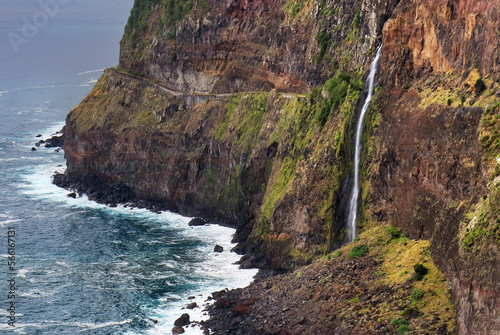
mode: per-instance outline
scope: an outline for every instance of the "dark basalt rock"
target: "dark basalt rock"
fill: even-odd
[[[193,303],[189,303],[186,307],[188,309],[193,309],[199,306],[198,305],[196,302],[191,302]]]
[[[222,246],[218,245],[217,244],[214,248],[214,252],[219,253],[223,252],[223,250],[224,250]]]
[[[204,218],[198,217],[194,217],[196,218],[191,219],[188,224],[190,226],[201,226],[206,224],[208,222],[203,219]]]
[[[65,135],[63,134],[61,135],[55,135],[52,137],[43,142],[43,140],[39,141],[39,143],[45,143],[45,147],[63,147],[64,143]]]
[[[179,317],[179,318],[175,320],[174,325],[177,327],[183,327],[189,324],[190,322],[190,318],[189,314],[185,313]]]

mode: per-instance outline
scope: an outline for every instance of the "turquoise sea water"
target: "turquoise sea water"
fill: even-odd
[[[15,0],[1,0],[0,9],[0,237],[0,323],[0,334],[169,334],[175,319],[183,313],[181,309],[189,303],[188,296],[194,296],[200,305],[210,292],[227,287],[240,287],[249,283],[255,270],[238,270],[234,263],[239,257],[229,252],[232,230],[215,225],[191,228],[186,224],[190,219],[171,213],[156,214],[143,210],[120,207],[111,208],[88,201],[85,197],[75,199],[67,197],[68,192],[51,184],[53,171],[64,169],[64,153],[41,147],[31,151],[40,133],[44,139],[62,128],[66,114],[85,97],[104,69],[117,64],[119,43],[133,0],[57,0],[57,13],[44,19],[44,4],[51,1]],[[15,231],[15,275],[9,275],[7,235],[10,227]],[[38,24],[37,32],[26,38],[22,30],[26,22]],[[15,301],[15,327],[8,325],[9,305]],[[15,277],[15,298],[8,298],[9,286],[7,279]],[[23,43],[12,47],[12,33],[24,38]],[[202,309],[189,311],[193,320],[203,318]],[[215,244],[223,245],[225,251],[219,255],[212,251]],[[197,329],[187,328],[187,334],[201,333]]]

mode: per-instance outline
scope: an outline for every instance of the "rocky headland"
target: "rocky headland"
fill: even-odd
[[[131,202],[158,210],[165,209],[238,228],[235,237],[244,267],[257,266],[278,274],[238,291],[225,293],[211,310],[214,319],[207,324],[216,334],[400,334],[500,334],[500,22],[498,18],[500,0],[364,0],[294,0],[218,1],[136,0],[121,43],[120,66],[106,70],[90,94],[67,117],[65,131],[66,175],[55,178],[59,185],[89,194],[93,199],[110,204]],[[358,223],[359,241],[345,245],[347,207],[352,180],[353,126],[365,95],[364,80],[377,45],[383,44],[377,88],[366,119],[361,175],[362,199]],[[367,252],[358,257],[347,257],[352,249],[365,244]],[[419,280],[415,265],[423,263],[430,273]]]

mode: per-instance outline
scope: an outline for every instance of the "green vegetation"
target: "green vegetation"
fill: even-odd
[[[200,2],[200,6],[202,10],[202,11],[204,14],[209,12],[211,8],[211,5],[207,2],[209,1],[203,0]]]
[[[349,258],[356,258],[364,256],[368,251],[368,246],[365,244],[361,244],[363,245],[359,245],[352,248],[348,255]]]
[[[410,332],[410,330],[408,326],[406,325],[402,325],[397,328],[398,335],[399,334],[406,334]]]
[[[394,319],[389,323],[394,326],[407,325],[409,324],[408,320],[407,320],[403,318],[399,317],[399,318]]]
[[[391,237],[391,238],[395,239],[401,237],[402,235],[401,230],[393,227],[392,226],[388,226],[387,229]]]
[[[315,120],[322,126],[326,123],[332,111],[338,109],[345,101],[347,94],[359,94],[362,90],[364,85],[360,79],[351,77],[348,73],[340,72],[335,76],[328,80],[323,87],[323,89],[319,88],[314,89],[310,97],[311,112],[315,115]],[[329,98],[322,98],[323,90],[326,91]]]
[[[301,179],[295,180],[295,176],[300,172],[301,177],[308,169],[304,161],[314,162],[318,165],[314,170],[325,178],[321,183],[320,189],[325,200],[319,206],[316,214],[324,223],[324,235],[325,243],[319,252],[325,254],[334,242],[342,239],[342,233],[341,228],[335,226],[334,217],[337,191],[348,168],[345,164],[339,164],[345,155],[346,145],[346,131],[352,110],[363,84],[359,78],[350,74],[340,72],[335,76],[327,81],[323,87],[316,87],[308,97],[297,97],[287,103],[276,127],[269,140],[268,145],[278,141],[287,151],[287,156],[283,160],[274,163],[273,171],[261,209],[253,235],[265,240],[274,209],[278,206],[280,200],[293,189],[293,185],[299,184]],[[322,163],[325,151],[332,151],[337,159]],[[333,133],[335,141],[329,141]],[[319,141],[327,141],[328,145]]]
[[[168,27],[176,22],[181,21],[184,17],[186,15],[191,11],[193,7],[193,3],[188,1],[178,0],[166,0],[165,5],[164,24]],[[209,11],[209,4],[202,0],[201,5],[203,9],[207,8]],[[208,4],[208,9],[207,7]]]
[[[266,196],[265,200],[261,208],[261,220],[263,219],[269,222],[272,213],[278,200],[284,195],[292,180],[295,175],[296,171],[297,160],[295,160],[287,156],[284,160],[282,165],[275,180],[271,190]]]
[[[424,291],[420,290],[422,289],[414,288],[411,293],[410,297],[413,303],[415,303],[421,300],[424,295]]]
[[[424,276],[428,274],[429,269],[422,264],[420,263],[418,263],[414,265],[414,269],[416,276],[416,280],[422,280]]]
[[[465,102],[466,100],[466,97],[464,93],[460,92],[459,95],[460,100],[462,107]]]
[[[462,240],[462,246],[467,250],[471,250],[476,246],[480,246],[479,240],[488,239],[497,243],[500,244],[500,184],[498,184],[493,186],[489,197],[483,199],[482,203],[478,205],[479,209],[474,213],[474,217],[466,228],[465,235]]]
[[[140,38],[140,35],[146,31],[150,26],[148,19],[153,7],[161,4],[163,0],[135,0],[126,26],[122,43],[125,41],[130,41],[132,48],[136,48],[138,46],[140,50],[144,49],[144,44],[138,45]],[[165,0],[164,15],[162,19],[157,25],[161,33],[167,27],[167,39],[171,40],[175,39],[175,29],[173,29],[174,24],[182,20],[193,8],[193,3],[189,1],[177,0]],[[209,3],[201,0],[200,5],[204,13],[209,11],[210,7]]]
[[[149,27],[148,18],[153,7],[160,4],[162,0],[135,0],[125,30],[122,42],[129,40],[131,44],[132,48],[136,48],[140,39],[140,35],[146,31]],[[164,28],[170,28],[177,22],[182,20],[193,8],[193,4],[189,1],[173,0],[166,0],[165,5],[164,17],[159,23],[159,28],[162,32]],[[168,29],[167,34],[167,39],[171,40],[175,39],[175,29]],[[144,49],[145,45],[141,44],[139,47],[139,51]]]
[[[225,106],[226,112],[223,120],[219,125],[216,131],[215,132],[215,139],[220,140],[218,141],[222,140],[228,129],[229,124],[232,120],[234,113],[238,107],[239,104],[241,100],[242,96],[238,94],[233,94],[228,101]]]
[[[316,60],[319,64],[324,57],[331,43],[331,37],[327,32],[323,31],[316,36],[316,38],[317,42],[320,49],[319,53],[316,58]]]
[[[500,102],[498,102],[492,105],[491,105],[486,108],[482,118],[481,124],[483,129],[482,135],[480,139],[482,145],[487,155],[490,159],[496,157],[498,152],[500,152],[500,131],[499,133],[500,125]]]
[[[500,174],[500,102],[495,101],[486,107],[482,116],[479,140],[484,150],[484,154],[486,163],[489,167],[489,194],[484,194],[482,198],[476,206],[472,209],[468,216],[462,224],[461,240],[461,244],[464,249],[468,251],[480,251],[484,243],[493,242],[500,246],[500,183],[497,178]]]
[[[355,17],[353,21],[353,25],[356,30],[359,29],[360,25],[360,14],[361,14],[360,10],[357,10],[356,15],[355,13]]]
[[[137,44],[139,37],[140,33],[146,31],[149,26],[147,20],[153,6],[159,4],[162,0],[135,0],[133,7],[131,10],[125,30],[123,40],[131,39],[130,40],[134,49]]]
[[[475,92],[475,96],[478,97],[486,90],[486,86],[482,78],[478,78],[475,83],[474,86]]]
[[[241,153],[249,150],[255,146],[262,123],[266,108],[268,93],[256,93],[243,96],[240,94],[233,94],[226,105],[226,112],[223,120],[218,127],[215,133],[215,138],[220,141],[229,135],[229,124],[236,133],[236,142],[238,147],[237,152]]]
[[[302,11],[305,5],[305,4],[303,0],[292,0],[288,2],[285,7],[285,11],[289,14],[291,19],[295,19],[298,14]]]

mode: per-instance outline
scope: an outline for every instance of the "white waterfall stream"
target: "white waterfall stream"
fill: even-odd
[[[360,167],[361,161],[362,139],[362,135],[364,123],[364,117],[372,99],[374,87],[375,78],[381,51],[381,45],[377,49],[376,54],[370,66],[369,74],[367,80],[368,87],[367,91],[367,95],[357,122],[355,137],[354,177],[354,181],[352,191],[349,202],[349,208],[347,226],[347,241],[352,242],[356,237],[356,227],[358,207],[358,200],[361,189],[360,186]]]

